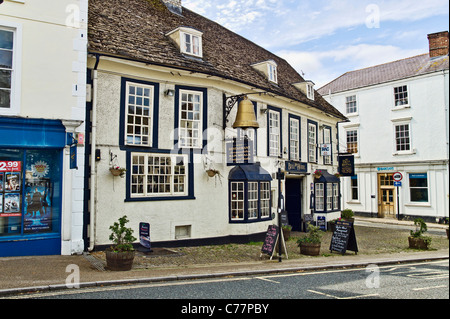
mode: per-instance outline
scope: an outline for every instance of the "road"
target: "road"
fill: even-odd
[[[218,278],[206,280],[177,281],[135,285],[102,287],[49,292],[15,297],[18,298],[81,299],[150,299],[203,300],[209,299],[236,300],[249,299],[261,301],[258,304],[270,304],[270,299],[421,299],[449,299],[449,260],[439,261],[378,267],[374,265],[366,268],[327,270],[322,271],[289,273],[258,276],[249,276],[225,278]],[[182,306],[178,301],[177,305]]]

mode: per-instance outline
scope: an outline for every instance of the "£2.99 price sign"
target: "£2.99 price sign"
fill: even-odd
[[[0,172],[20,172],[21,170],[21,162],[19,161],[0,161]]]

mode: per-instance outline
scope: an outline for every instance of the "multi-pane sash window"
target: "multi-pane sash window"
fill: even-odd
[[[270,215],[270,201],[271,195],[270,182],[261,182],[260,185],[260,202],[261,218],[268,218]]]
[[[355,113],[357,112],[357,108],[356,95],[352,95],[354,96],[350,96],[346,97],[346,113],[349,114]]]
[[[317,183],[316,186],[316,210],[319,211],[323,211],[324,209],[324,184],[322,183]]]
[[[299,142],[299,136],[300,132],[299,121],[298,119],[290,118],[290,159],[296,161],[300,160],[299,159],[299,149],[300,151]]]
[[[333,208],[334,210],[338,210],[339,208],[339,184],[337,183],[333,183]]]
[[[258,218],[258,183],[256,182],[248,182],[248,218],[250,219],[254,219]]]
[[[152,119],[153,99],[154,90],[152,86],[128,82],[127,83],[126,110],[126,144],[130,145],[151,146]]]
[[[331,144],[331,129],[329,128],[325,128],[323,131],[323,139],[325,144]],[[328,156],[324,156],[324,164],[331,164],[331,157],[329,154]]]
[[[244,202],[245,198],[244,193],[244,182],[231,182],[231,220],[244,220]]]
[[[277,156],[277,158],[280,154],[280,113],[275,111],[270,110],[269,113],[269,156]]]
[[[180,155],[147,154],[139,153],[133,153],[132,158],[131,187],[131,196],[140,197],[184,195],[187,193],[187,156]]]
[[[0,29],[0,110],[3,108],[11,108],[11,87],[13,72],[13,47],[14,33],[11,31]]]
[[[404,86],[396,87],[394,88],[395,106],[409,105],[407,86],[406,85]]]
[[[353,200],[357,200],[359,199],[358,190],[358,177],[356,176],[352,176],[351,179],[351,199]]]
[[[347,152],[350,153],[358,153],[358,131],[356,130],[350,130],[346,132],[347,136]]]
[[[180,105],[179,142],[180,147],[193,148],[198,148],[202,147],[202,116],[203,94],[200,92],[180,90]]]
[[[327,185],[326,203],[327,211],[331,211],[333,206],[333,185],[334,184],[330,183],[325,184]]]
[[[316,124],[308,123],[308,158],[309,162],[316,162],[317,160],[317,148],[316,150],[317,142],[317,128]]]
[[[410,129],[409,124],[400,124],[402,125],[397,125],[395,126],[395,130],[396,150],[399,151],[410,151],[411,147],[410,142]]]

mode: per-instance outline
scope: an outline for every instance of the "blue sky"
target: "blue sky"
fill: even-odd
[[[409,57],[428,52],[427,34],[436,32],[449,30],[449,0],[441,0],[324,0],[182,0],[182,5],[204,16],[239,34],[285,59],[306,79],[314,81],[317,89],[346,72]]]

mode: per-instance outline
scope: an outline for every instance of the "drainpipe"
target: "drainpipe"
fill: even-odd
[[[95,211],[96,207],[95,203],[96,199],[95,195],[96,193],[96,159],[95,155],[96,145],[96,139],[97,117],[97,93],[98,73],[97,69],[100,61],[100,57],[97,53],[96,58],[96,63],[94,68],[92,72],[93,76],[93,88],[92,111],[92,115],[91,124],[92,128],[91,139],[91,162],[90,185],[90,225],[89,232],[90,240],[89,251],[93,251],[95,244]]]

